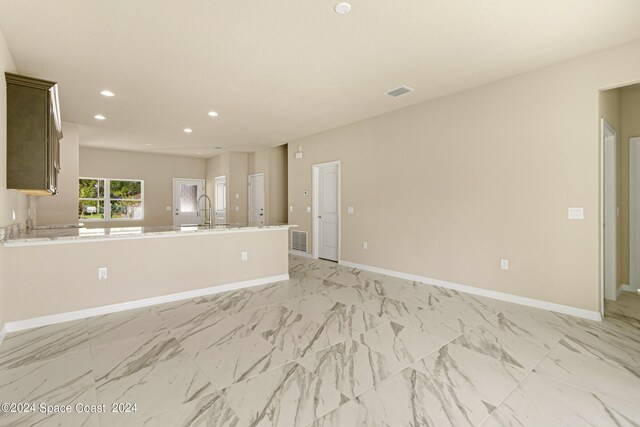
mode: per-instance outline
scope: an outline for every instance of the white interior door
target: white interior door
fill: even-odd
[[[226,175],[221,176],[215,177],[214,183],[215,187],[215,192],[214,196],[215,202],[215,224],[227,224],[227,194]]]
[[[198,200],[200,196],[204,194],[205,181],[197,179],[182,179],[174,178],[173,183],[173,224],[176,226],[191,224],[204,224],[204,210],[202,210],[198,216],[198,209],[204,209],[204,197],[200,202],[198,207]]]
[[[630,286],[636,290],[640,289],[640,137],[630,138]]]
[[[339,245],[339,165],[335,163],[324,165],[319,165],[317,173],[317,190],[318,194],[317,201],[317,221],[318,257],[329,260],[338,261],[339,255],[338,251]]]
[[[249,223],[254,224],[259,224],[261,225],[265,223],[265,210],[264,187],[264,174],[259,174],[249,175]]]
[[[603,121],[604,165],[604,234],[604,298],[610,300],[615,300],[617,296],[617,199],[616,168],[616,131]]]

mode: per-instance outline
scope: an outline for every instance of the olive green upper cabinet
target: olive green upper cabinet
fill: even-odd
[[[7,89],[7,188],[18,190],[30,195],[55,195],[57,191],[57,177],[60,170],[60,157],[59,142],[62,137],[62,127],[56,83],[9,73],[5,73]]]

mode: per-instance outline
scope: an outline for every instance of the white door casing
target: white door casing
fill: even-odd
[[[640,289],[640,137],[635,137],[630,139],[630,183],[630,215],[629,219],[630,225],[630,257],[629,261],[630,271],[630,286],[634,291]]]
[[[215,215],[215,224],[227,224],[227,196],[226,175],[214,177],[214,193]]]
[[[198,209],[204,209],[204,198],[200,201],[199,206],[197,202],[200,196],[204,194],[205,186],[205,181],[202,179],[189,179],[173,178],[173,222],[174,226],[193,224],[204,224],[204,210],[200,210],[200,215],[198,215]]]
[[[261,225],[265,223],[265,209],[264,186],[264,176],[263,172],[258,174],[253,174],[248,176],[249,208],[249,224],[259,224]]]
[[[339,261],[340,235],[340,162],[330,162],[316,165],[313,165],[313,219],[314,223],[313,232],[313,257],[335,261]]]
[[[615,300],[617,296],[617,203],[616,162],[616,132],[605,120],[603,133],[604,153],[604,216],[603,220],[604,254],[604,298],[610,300]]]

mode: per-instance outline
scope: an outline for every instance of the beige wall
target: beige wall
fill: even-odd
[[[89,242],[4,248],[6,272],[8,280],[5,295],[11,303],[7,308],[6,321],[14,321],[155,297],[230,283],[288,274],[287,229],[191,235],[187,236]],[[108,279],[104,281],[97,280],[98,267],[108,267]],[[241,251],[248,251],[248,262],[241,262]],[[191,266],[188,268],[176,268],[176,266]]]
[[[2,71],[2,84],[0,84],[0,227],[4,227],[11,224],[20,223],[23,228],[28,215],[29,205],[30,202],[28,197],[16,191],[6,189],[6,119],[7,115],[6,110],[6,86],[4,83],[4,72],[16,72],[15,65],[12,58],[2,33],[0,31],[0,68]],[[6,319],[5,311],[8,307],[5,289],[8,279],[5,275],[5,269],[6,261],[4,258],[4,248],[0,247],[0,328]]]
[[[205,179],[205,160],[187,157],[92,148],[80,147],[79,162],[79,176],[85,177],[136,179],[144,179],[144,213],[145,217],[143,221],[113,221],[105,222],[85,221],[86,225],[91,227],[118,226],[152,226],[173,225],[172,209],[166,210],[166,206],[172,207],[173,178]]]
[[[618,133],[618,138],[620,143],[621,161],[618,163],[619,167],[619,191],[621,204],[620,205],[620,220],[619,247],[621,248],[619,257],[622,265],[622,271],[621,282],[624,284],[630,284],[630,209],[629,199],[630,183],[629,171],[630,149],[629,138],[640,136],[640,85],[627,88],[621,88],[620,93],[621,117],[621,129]]]
[[[311,196],[302,196],[305,190],[311,192],[311,164],[340,159],[342,166],[342,259],[349,261],[595,311],[600,309],[599,256],[600,234],[599,205],[600,201],[599,90],[640,81],[640,41],[500,81],[291,142],[289,146],[289,203],[293,208],[288,221],[311,233],[311,216],[304,208],[311,205]],[[567,207],[584,206],[585,220],[567,220]],[[501,258],[510,259],[509,271],[500,270]],[[305,158],[293,159],[293,153],[301,145]],[[348,206],[355,207],[352,215],[345,214]],[[363,249],[363,241],[368,241],[368,250]]]
[[[287,223],[288,217],[287,195],[288,193],[288,150],[286,145],[283,145],[269,149],[269,201],[269,223]]]
[[[228,192],[230,199],[228,217],[230,223],[248,223],[248,153],[232,152],[229,155],[229,178],[227,183]]]
[[[248,155],[248,174],[264,173],[265,197],[265,223],[287,223],[287,159],[288,157],[286,144],[285,145],[258,150]]]
[[[37,212],[37,225],[64,224],[78,223],[79,151],[79,126],[72,123],[65,122],[63,125],[63,138],[60,144],[61,170],[58,177],[58,195],[51,197],[40,197],[38,201]]]

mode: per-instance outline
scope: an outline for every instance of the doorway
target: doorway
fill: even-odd
[[[629,181],[630,197],[629,201],[630,205],[629,215],[630,235],[630,287],[632,291],[638,291],[640,288],[640,137],[630,138],[630,159],[629,168],[630,183]]]
[[[249,201],[249,224],[264,225],[265,221],[265,208],[264,185],[264,173],[260,173],[249,175],[248,183]]]
[[[215,224],[227,224],[227,194],[226,175],[214,177],[215,194],[214,192],[215,208]]]
[[[617,186],[616,177],[617,173],[616,164],[616,151],[617,137],[615,129],[605,120],[601,119],[602,152],[603,158],[603,171],[602,175],[603,201],[602,223],[603,241],[603,291],[604,299],[613,300],[617,299],[617,214],[618,210],[617,201]]]
[[[312,165],[312,189],[313,193],[312,207],[313,229],[313,257],[334,261],[339,261],[340,257],[340,169],[340,161]]]
[[[185,179],[173,178],[173,225],[176,226],[198,224],[204,224],[204,215],[200,215],[204,212],[204,201],[199,199],[204,194],[205,180],[201,179]],[[199,213],[200,208],[203,210]]]

